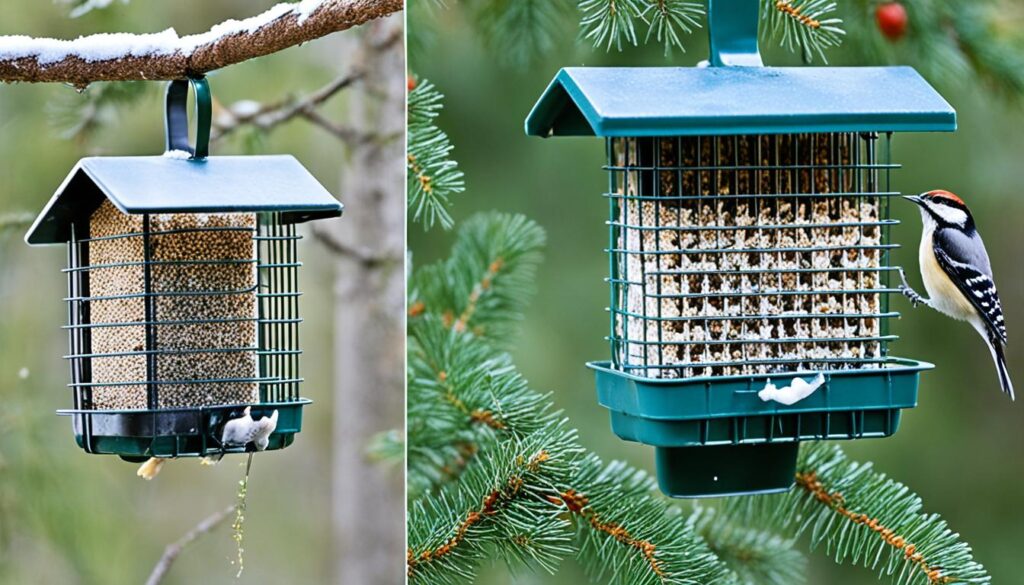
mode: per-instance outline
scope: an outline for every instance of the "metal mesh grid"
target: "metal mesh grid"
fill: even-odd
[[[889,135],[846,133],[700,137],[616,138],[607,139],[609,186],[610,334],[613,363],[617,369],[650,378],[677,378],[877,367],[884,361],[889,340],[886,319],[896,315],[888,310],[889,276],[889,228],[897,222],[888,218],[891,169]]]
[[[115,217],[113,224],[97,220],[110,211],[102,206],[88,223],[75,224],[68,252],[68,304],[69,359],[76,410],[111,410],[172,409],[261,402],[289,402],[299,400],[299,356],[298,267],[295,225],[282,225],[279,214],[170,214]]]

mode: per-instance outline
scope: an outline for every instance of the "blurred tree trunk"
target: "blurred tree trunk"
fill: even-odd
[[[402,428],[404,417],[404,275],[402,262],[404,243],[404,193],[405,59],[402,34],[401,14],[365,26],[358,34],[350,34],[344,51],[363,74],[362,85],[349,95],[348,126],[365,137],[353,145],[339,194],[346,206],[344,218],[332,224],[330,238],[350,252],[338,255],[335,291],[335,394],[333,464],[333,520],[336,556],[333,582],[343,585],[396,585],[404,582],[404,478],[400,468],[367,461],[367,444],[376,433]]]

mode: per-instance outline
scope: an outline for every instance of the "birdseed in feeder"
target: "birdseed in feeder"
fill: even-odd
[[[256,228],[255,214],[161,214],[149,216],[150,261],[147,268],[143,216],[122,213],[107,200],[91,215],[88,277],[92,359],[93,405],[96,409],[147,409],[148,391],[146,382],[157,381],[158,408],[257,402],[258,396],[257,330],[256,257],[253,232]],[[145,323],[149,298],[154,345],[148,348]],[[155,369],[150,380],[148,358],[153,354]],[[146,295],[146,269],[149,273],[150,296]]]
[[[744,375],[851,367],[871,367],[881,355],[879,275],[882,268],[880,206],[869,164],[859,164],[864,138],[851,134],[805,134],[797,135],[612,139],[613,198],[616,202],[615,241],[618,318],[615,331],[620,363],[648,377],[671,378],[711,375]]]

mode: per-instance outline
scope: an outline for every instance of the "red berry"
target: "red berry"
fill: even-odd
[[[408,91],[412,91],[416,88],[417,84],[417,80],[412,76],[411,75],[407,77],[407,87]]]
[[[891,41],[897,41],[901,39],[905,33],[908,21],[908,16],[905,8],[900,2],[886,2],[878,5],[875,13],[877,25],[882,34]]]

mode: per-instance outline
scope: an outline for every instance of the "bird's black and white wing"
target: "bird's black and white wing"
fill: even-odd
[[[936,230],[933,236],[933,250],[940,266],[984,319],[992,333],[1005,344],[1007,335],[1001,303],[992,276],[991,266],[983,244],[975,231],[973,235],[968,235],[960,231],[946,228]]]

